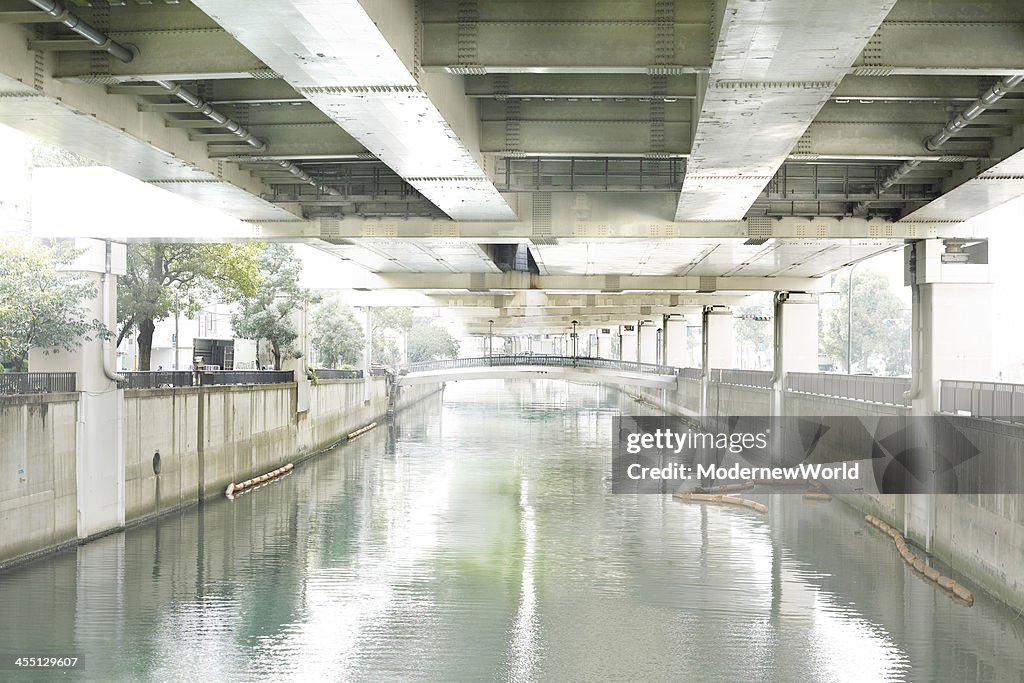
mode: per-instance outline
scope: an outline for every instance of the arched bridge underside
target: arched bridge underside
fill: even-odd
[[[667,388],[675,386],[678,368],[653,364],[593,358],[547,355],[497,355],[489,357],[452,359],[411,365],[397,380],[402,385],[481,379],[531,378],[566,379],[596,383],[657,388]]]

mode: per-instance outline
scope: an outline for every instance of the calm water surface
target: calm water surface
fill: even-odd
[[[684,504],[663,496],[610,494],[611,417],[646,412],[644,407],[614,390],[555,381],[450,383],[443,394],[400,414],[394,424],[307,463],[289,477],[232,501],[223,500],[0,573],[0,654],[73,652],[84,655],[84,669],[66,676],[0,671],[0,680],[209,681],[1024,681],[1024,618],[980,594],[973,608],[960,606],[907,570],[887,538],[868,530],[860,515],[838,503],[806,503],[798,496],[764,496],[770,515]]]

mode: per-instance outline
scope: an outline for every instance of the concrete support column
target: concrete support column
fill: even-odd
[[[681,367],[687,367],[687,354],[686,341],[687,322],[685,318],[680,316],[667,316],[663,326],[663,345],[664,349],[663,358],[663,363],[668,366]]]
[[[624,362],[636,362],[638,359],[638,336],[635,325],[625,325],[620,328],[620,360]]]
[[[709,402],[711,371],[715,369],[732,369],[735,364],[734,320],[730,308],[719,306],[709,306],[704,309],[702,316],[702,375],[701,414],[706,416]]]
[[[79,399],[77,411],[76,440],[77,532],[79,539],[123,527],[125,519],[124,393],[111,376],[115,367],[115,353],[112,342],[93,335],[92,340],[83,342],[76,350],[45,354],[39,349],[30,350],[29,366],[32,372],[75,372]],[[96,296],[86,303],[86,318],[100,320],[112,334],[116,328],[116,276],[126,274],[126,245],[88,239],[78,239],[75,246],[82,252],[69,269],[78,272],[96,288]]]
[[[658,355],[658,344],[657,325],[650,321],[641,321],[638,328],[639,332],[639,341],[638,350],[639,356],[638,360],[643,363],[656,364]]]
[[[363,384],[364,392],[364,404],[370,401],[372,396],[371,387],[372,347],[372,308],[368,306],[364,310],[363,322],[364,342],[364,347],[362,357]]]
[[[598,330],[596,341],[596,357],[607,359],[612,359],[612,347],[613,347],[611,330],[608,328]]]
[[[774,307],[774,361],[772,411],[772,415],[784,415],[784,386],[786,374],[792,372],[818,372],[818,321],[819,315],[817,297],[812,294],[787,292],[779,292],[775,294]]]
[[[905,253],[905,282],[912,287],[912,383],[910,394],[913,416],[929,416],[940,410],[941,380],[993,380],[992,290],[988,266],[987,249],[977,253],[965,253],[957,242],[929,239],[909,244]],[[904,496],[904,533],[930,551],[934,543],[936,519],[936,493]],[[934,456],[934,450],[925,448],[921,451]],[[932,471],[938,469],[937,463],[931,463]]]

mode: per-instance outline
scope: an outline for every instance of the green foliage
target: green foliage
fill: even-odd
[[[257,262],[264,245],[257,243],[235,244],[181,244],[133,243],[128,246],[127,274],[118,279],[118,316],[121,327],[117,341],[118,346],[133,327],[139,330],[140,369],[149,370],[154,323],[168,317],[176,310],[186,315],[193,315],[203,303],[213,300],[234,301],[246,296],[254,295],[261,278]]]
[[[61,242],[47,248],[26,238],[0,239],[0,358],[12,363],[15,371],[24,370],[30,348],[40,348],[46,351],[73,350],[94,334],[103,337],[109,333],[98,320],[87,320],[88,312],[82,301],[96,297],[96,289],[78,273],[62,272],[58,268],[70,264],[78,254],[69,244]]]
[[[453,358],[457,356],[459,351],[459,342],[445,329],[438,327],[433,320],[425,319],[414,319],[408,335],[408,354],[410,363],[422,362],[447,358]]]
[[[303,354],[292,346],[299,335],[291,315],[307,304],[319,302],[319,296],[299,286],[301,264],[290,245],[268,244],[261,253],[258,260],[259,272],[262,276],[254,293],[240,298],[240,311],[232,317],[232,327],[239,337],[253,339],[265,339],[270,343],[276,370],[280,370],[282,358],[299,358]]]
[[[734,308],[735,321],[734,326],[735,337],[741,353],[741,363],[744,358],[749,365],[741,365],[755,369],[771,368],[773,351],[773,323],[769,320],[753,320],[752,316],[770,317],[774,314],[771,297],[749,297],[750,303]]]
[[[313,331],[312,346],[316,353],[319,363],[325,368],[337,368],[343,365],[354,365],[358,363],[363,351],[365,339],[362,327],[356,318],[351,308],[334,299],[320,305],[313,319]]]
[[[395,338],[397,335],[406,340],[413,323],[413,310],[409,307],[380,307],[372,309],[371,320],[372,357],[373,363],[393,367],[399,365],[402,355]]]
[[[858,269],[853,276],[853,326],[852,363],[854,372],[867,372],[879,369],[890,375],[907,374],[910,364],[910,317],[907,305],[895,294],[886,276],[875,271]],[[821,352],[840,362],[836,365],[846,368],[848,331],[849,278],[845,273],[836,277],[839,305],[822,316],[820,327]]]

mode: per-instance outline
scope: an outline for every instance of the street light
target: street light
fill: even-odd
[[[493,328],[494,320],[488,320],[489,327],[488,338],[488,358],[492,360],[493,354]]]
[[[577,348],[578,339],[576,329],[576,325],[577,327],[579,321],[573,320],[571,321],[573,328],[572,336],[573,342],[573,348],[574,368],[576,365],[576,361],[577,355],[578,346]]]
[[[851,266],[849,273],[848,288],[848,319],[847,342],[847,375],[852,374],[852,339],[853,317],[853,299],[854,271],[859,263],[856,263]]]

